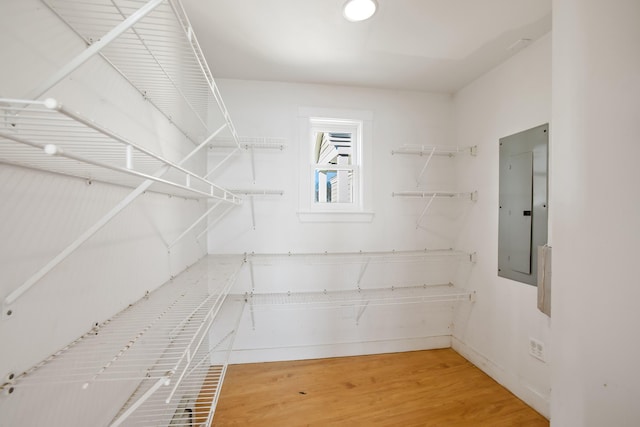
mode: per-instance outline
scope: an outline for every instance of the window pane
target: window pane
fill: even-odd
[[[350,170],[342,170],[338,169],[332,170],[320,169],[316,169],[314,174],[315,192],[315,197],[314,201],[317,203],[353,203],[352,190],[353,172]]]
[[[352,139],[352,132],[315,132],[314,162],[318,164],[351,165],[353,152]]]

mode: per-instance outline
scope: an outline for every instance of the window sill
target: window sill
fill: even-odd
[[[300,222],[371,222],[374,216],[374,212],[369,212],[359,211],[355,212],[341,211],[299,211],[297,212]]]

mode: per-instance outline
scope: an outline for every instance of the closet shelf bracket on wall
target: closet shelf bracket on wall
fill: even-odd
[[[394,155],[396,154],[426,156],[427,157],[423,166],[416,179],[416,185],[420,187],[421,180],[430,162],[434,156],[442,156],[453,157],[461,153],[467,153],[473,156],[477,156],[477,146],[461,147],[417,145],[404,145],[397,150],[392,150],[391,154]]]
[[[251,163],[252,181],[255,185],[256,181],[255,154],[255,150],[278,150],[282,151],[286,146],[284,138],[264,137],[239,137],[240,148],[248,152],[250,156]],[[230,138],[216,138],[216,142],[210,146],[210,150],[217,149],[236,148],[230,153],[220,162],[208,172],[211,173],[216,170],[238,151],[238,148],[231,144]]]
[[[416,222],[416,229],[420,226],[421,221],[427,213],[435,198],[452,199],[459,199],[473,201],[473,202],[477,201],[478,195],[478,191],[468,192],[458,192],[436,191],[418,191],[411,190],[407,191],[393,192],[391,197],[417,198],[424,199],[428,199]]]
[[[238,190],[234,189],[230,190],[233,194],[247,196],[244,200],[248,198],[251,210],[252,224],[254,230],[256,226],[254,204],[254,197],[257,195],[277,195],[281,196],[285,193],[281,190],[259,190],[255,189],[249,190]],[[192,231],[198,224],[210,218],[210,214],[216,210],[221,205],[222,201],[219,200],[213,205],[189,227],[182,233],[171,243],[167,247],[169,250]],[[204,230],[203,230],[197,235],[196,240],[199,240],[231,210],[234,206],[232,205],[219,214],[212,222],[208,222]]]
[[[284,196],[284,190],[251,189],[233,189],[234,194],[243,195],[248,197],[251,211],[252,229],[254,230],[256,229],[255,206],[254,200],[256,196]]]

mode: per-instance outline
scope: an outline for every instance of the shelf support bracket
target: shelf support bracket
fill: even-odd
[[[161,378],[148,389],[142,396],[114,421],[110,425],[110,427],[118,427],[136,410],[152,395],[161,387],[164,385],[169,385],[170,381],[170,374]]]
[[[371,257],[368,257],[366,260],[365,264],[362,264],[357,282],[358,289],[360,286],[360,284],[363,277],[368,267],[371,260]]]
[[[253,184],[257,183],[256,182],[256,178],[255,163],[255,151],[253,146],[248,146],[249,151],[250,149],[251,165],[252,172]],[[255,224],[254,227],[255,229]]]
[[[417,178],[416,183],[417,187],[421,186],[420,185],[420,181],[426,170],[436,150],[436,147],[433,147],[430,152],[423,167],[420,172]]]
[[[257,229],[256,228],[255,212],[254,201],[254,197],[253,195],[249,195],[250,206],[251,210],[252,226],[253,230]]]
[[[251,315],[252,330],[254,331],[256,330],[255,313],[254,309],[253,298],[249,296],[250,317]]]
[[[196,238],[196,240],[200,240],[203,235],[205,234],[223,218],[235,205],[229,205],[229,206],[225,211],[220,214],[220,216],[216,218],[213,222],[209,223],[205,229],[201,232],[200,232]]]
[[[9,294],[4,301],[5,306],[11,305],[21,296],[76,250],[85,242],[101,229],[116,216],[136,199],[140,195],[148,189],[154,181],[150,180],[146,180],[114,207],[105,215],[62,251],[37,272],[28,279],[19,287]],[[163,175],[170,167],[164,166],[154,176]],[[4,310],[4,314],[9,314],[10,311]]]
[[[216,165],[208,171],[204,178],[207,179],[228,160],[240,149],[236,148],[232,151],[223,159]]]
[[[358,313],[356,317],[356,325],[359,325],[359,321],[368,306],[370,301],[366,301],[364,305],[360,306]]]
[[[194,228],[203,220],[207,218],[209,214],[215,210],[222,202],[222,200],[219,200],[200,217],[189,227],[181,234],[170,244],[168,245],[167,249],[170,249],[189,233]]]
[[[252,295],[255,290],[255,284],[254,271],[253,264],[252,260],[249,260],[250,277],[252,290]]]
[[[430,198],[429,200],[423,209],[417,220],[416,224],[416,228],[418,228],[421,221],[428,211],[434,199],[437,197],[438,193],[433,193]]]

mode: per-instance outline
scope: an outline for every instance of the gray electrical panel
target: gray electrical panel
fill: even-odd
[[[498,248],[498,275],[510,279],[533,285],[537,284],[537,247],[547,244],[548,202],[547,194],[548,186],[548,142],[549,126],[546,124],[500,139],[499,180],[499,225]]]

